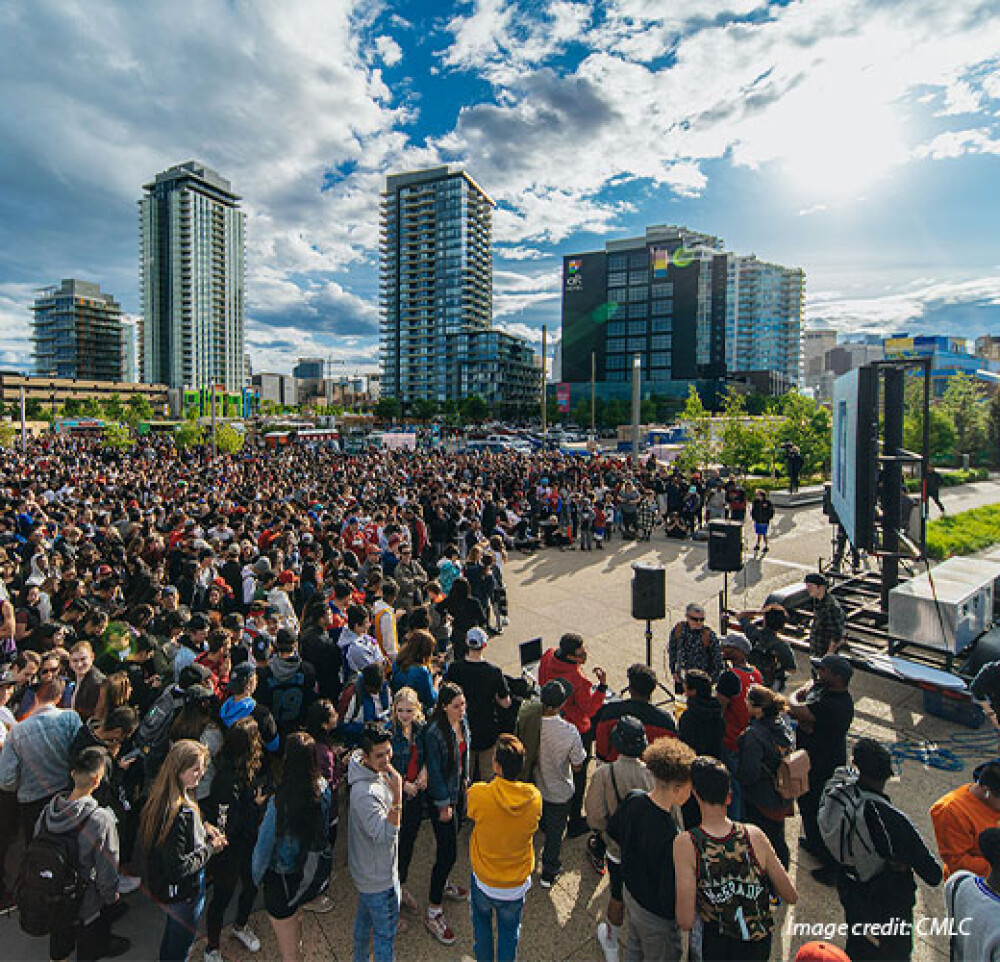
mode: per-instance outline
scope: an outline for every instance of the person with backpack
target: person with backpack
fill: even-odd
[[[798,800],[804,835],[799,838],[799,847],[820,861],[820,867],[812,871],[813,878],[822,885],[834,885],[837,875],[836,864],[825,845],[817,823],[820,802],[825,784],[837,768],[847,764],[847,735],[854,717],[854,703],[849,687],[853,672],[852,663],[843,655],[829,654],[813,662],[815,681],[798,689],[790,700],[789,713],[797,723],[797,747],[806,751],[810,758],[809,791]]]
[[[260,700],[271,712],[282,738],[303,725],[307,709],[318,694],[316,675],[313,666],[302,659],[298,651],[297,635],[289,629],[281,627],[276,634],[275,652],[268,660],[267,667],[261,676],[259,688]]]
[[[212,898],[207,910],[207,940],[204,962],[222,962],[220,942],[225,913],[239,887],[240,893],[235,921],[231,930],[234,938],[250,952],[258,952],[262,944],[248,922],[257,893],[251,874],[252,858],[261,817],[262,794],[259,778],[263,761],[263,747],[256,721],[249,715],[226,728],[223,746],[216,760],[216,773],[205,808],[206,815],[226,837],[227,845],[211,862]]]
[[[332,865],[332,848],[328,836],[334,817],[332,789],[319,774],[314,739],[304,732],[292,732],[285,743],[283,777],[274,795],[269,799],[252,857],[252,878],[255,885],[263,886],[265,907],[271,922],[282,962],[302,962],[302,928],[301,909],[315,900],[325,912],[334,906],[324,896],[329,884]]]
[[[952,921],[951,962],[996,962],[1000,957],[1000,826],[983,830],[978,837],[978,846],[989,867],[988,874],[984,878],[966,870],[960,870],[949,877],[945,887],[945,901],[948,918]]]
[[[893,773],[892,758],[887,748],[867,736],[856,741],[852,756],[854,768],[839,768],[825,786],[819,812],[819,827],[825,844],[840,867],[836,885],[848,928],[846,951],[853,962],[887,959],[909,959],[912,951],[913,914],[916,892],[914,873],[930,886],[940,885],[943,871],[923,840],[920,833],[907,816],[892,804],[885,792],[885,785]]]
[[[228,696],[221,706],[219,716],[223,726],[227,728],[244,718],[254,718],[264,749],[271,754],[277,753],[280,746],[280,737],[273,716],[267,707],[258,703],[254,697],[258,683],[258,674],[255,664],[250,661],[244,661],[234,666],[231,671],[228,687]]]
[[[778,633],[787,625],[787,613],[781,604],[770,603],[759,613],[763,623],[757,622],[758,612],[742,611],[735,616],[740,628],[751,642],[752,648],[749,660],[761,673],[765,685],[779,693],[785,690],[788,674],[796,672],[797,664],[792,648]]]
[[[600,875],[608,872],[610,895],[605,919],[597,927],[597,939],[608,962],[617,962],[619,935],[624,919],[624,906],[620,848],[615,841],[605,842],[608,823],[625,797],[632,791],[650,791],[654,784],[653,776],[641,759],[648,745],[647,732],[641,720],[626,714],[618,717],[611,732],[610,741],[615,753],[614,760],[598,766],[590,781],[585,795],[584,806],[588,823],[594,832],[588,845],[588,855]]]
[[[628,908],[629,928],[625,957],[628,962],[680,962],[681,940],[677,922],[673,845],[679,829],[675,814],[691,792],[691,767],[695,757],[691,749],[677,739],[663,738],[643,751],[643,760],[653,780],[649,790],[634,789],[626,794],[609,819],[607,825],[608,837],[619,847],[623,903]],[[609,926],[604,938],[599,939],[606,958],[615,959],[618,950],[617,937]]]
[[[741,784],[745,822],[759,826],[767,836],[782,865],[787,869],[790,862],[790,853],[785,837],[785,820],[793,813],[794,804],[779,793],[777,784],[778,772],[782,759],[790,755],[794,746],[794,738],[791,728],[783,714],[787,708],[786,700],[761,684],[754,684],[748,689],[746,701],[749,713],[749,724],[739,737],[735,778]]]
[[[75,948],[79,962],[94,962],[102,958],[117,958],[130,950],[130,940],[112,933],[108,908],[118,901],[118,837],[115,815],[108,809],[100,806],[93,796],[105,775],[106,753],[98,747],[87,747],[76,756],[71,769],[73,789],[68,793],[55,795],[40,815],[35,833],[24,854],[18,892],[19,919],[22,930],[34,936],[49,934],[49,959],[67,960]]]
[[[697,916],[701,919],[702,958],[716,962],[743,960],[766,960],[770,957],[773,923],[770,899],[772,892],[789,905],[797,902],[798,894],[765,834],[759,827],[731,821],[727,816],[731,781],[728,769],[716,759],[696,758],[691,766],[691,785],[702,812],[701,825],[678,836],[673,845],[674,870],[676,875],[676,909],[678,926],[685,931],[692,931]]]
[[[145,857],[145,882],[151,896],[161,907],[166,918],[158,956],[160,962],[184,962],[196,935],[205,906],[205,868],[210,859],[225,848],[226,838],[217,828],[203,821],[196,799],[196,791],[209,762],[209,750],[199,742],[186,739],[172,745],[154,781],[140,818],[139,837]]]
[[[684,675],[689,669],[698,669],[706,672],[714,684],[724,668],[724,663],[721,646],[715,632],[705,624],[706,613],[703,605],[691,603],[686,606],[684,620],[674,625],[670,633],[668,645],[669,667],[679,693]]]
[[[390,717],[392,701],[391,689],[385,678],[383,663],[377,662],[365,666],[352,681],[343,689],[337,711],[339,720],[337,734],[347,744],[355,746],[366,724],[385,724]]]

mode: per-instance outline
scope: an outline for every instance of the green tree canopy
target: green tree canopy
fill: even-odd
[[[122,422],[125,418],[125,405],[118,394],[113,394],[111,397],[104,400],[102,406],[105,417],[116,422]]]
[[[419,399],[413,402],[412,409],[412,414],[415,419],[424,422],[428,422],[434,419],[439,412],[439,406],[437,401],[432,399]]]
[[[798,446],[803,458],[803,475],[828,470],[831,453],[831,423],[829,411],[817,401],[796,391],[791,391],[780,399],[780,413],[785,416],[785,421],[777,430],[777,443],[789,442]]]
[[[731,385],[723,400],[722,413],[723,421],[720,456],[722,463],[734,469],[741,475],[746,475],[751,467],[768,461],[773,444],[773,437],[766,424],[749,418],[747,407],[747,399]]]
[[[375,407],[375,414],[380,420],[387,421],[393,421],[399,418],[401,409],[400,403],[398,399],[390,396],[380,398]]]
[[[11,449],[14,447],[16,438],[16,429],[11,421],[4,420],[0,422],[0,448],[7,449]]]
[[[686,471],[703,469],[716,459],[717,447],[712,438],[712,430],[709,413],[704,406],[700,395],[695,387],[691,384],[684,407],[681,413],[681,419],[687,430],[688,439],[677,459],[679,466]]]
[[[955,453],[958,458],[965,454],[973,455],[983,447],[986,437],[986,422],[983,401],[983,390],[974,379],[964,374],[958,374],[950,379],[942,400],[942,407],[951,418],[955,431]]]
[[[188,448],[202,444],[204,440],[204,431],[198,420],[188,420],[185,421],[177,427],[174,436],[174,440],[176,447],[180,450],[184,450]]]
[[[152,406],[149,401],[145,396],[138,394],[132,394],[126,403],[124,415],[126,421],[133,426],[142,421],[150,421],[153,417],[153,411]]]
[[[489,405],[483,398],[476,395],[473,395],[466,398],[461,402],[460,411],[463,418],[467,421],[478,424],[486,420],[490,412]]]
[[[115,422],[104,425],[102,431],[103,442],[106,446],[119,451],[130,450],[135,444],[135,437],[129,427],[123,424]]]
[[[215,443],[218,451],[227,455],[232,455],[238,453],[243,449],[245,442],[245,436],[243,432],[236,429],[228,424],[221,424],[216,431]]]

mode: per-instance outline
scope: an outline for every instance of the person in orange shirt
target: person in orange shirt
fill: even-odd
[[[946,866],[946,876],[963,869],[984,877],[990,873],[990,865],[979,850],[978,840],[980,833],[988,828],[1000,827],[1000,759],[981,765],[974,770],[972,783],[961,786],[939,799],[929,810],[941,856]]]

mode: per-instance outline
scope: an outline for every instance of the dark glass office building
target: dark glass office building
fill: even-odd
[[[725,346],[727,258],[719,238],[678,227],[649,227],[645,237],[610,241],[602,251],[566,256],[563,265],[562,334],[562,382],[589,387],[593,353],[599,392],[605,397],[626,397],[630,390],[634,355],[641,356],[642,395],[685,395],[691,383],[706,387],[726,375]]]

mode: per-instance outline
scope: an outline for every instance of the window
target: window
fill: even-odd
[[[626,288],[620,287],[608,289],[608,302],[623,303],[628,299],[628,292]]]
[[[646,336],[640,337],[631,337],[627,339],[627,349],[629,352],[642,351],[646,351]]]
[[[653,334],[672,333],[672,319],[661,317],[654,317],[651,323],[651,330]]]
[[[610,355],[606,357],[605,364],[606,370],[610,371],[615,370],[624,370],[627,365],[627,357],[623,354],[618,355]]]
[[[609,301],[608,308],[608,316],[612,318],[624,318],[626,315],[626,305]]]
[[[646,323],[643,319],[639,321],[630,321],[627,326],[628,334],[633,335],[645,335],[646,331]]]
[[[655,317],[660,317],[671,316],[673,311],[673,302],[668,300],[664,301],[653,301],[650,310],[651,315]]]
[[[609,287],[616,286],[625,286],[627,283],[627,273],[623,271],[618,272],[609,272],[608,274],[607,283]]]
[[[632,319],[646,319],[648,312],[648,307],[646,302],[628,305],[628,317]]]
[[[607,324],[607,336],[611,337],[624,335],[626,332],[626,326],[624,321],[613,321]]]
[[[648,268],[648,254],[646,249],[630,252],[628,256],[628,264],[630,269],[641,268]]]
[[[672,336],[669,334],[661,334],[657,335],[653,335],[651,339],[651,346],[654,350],[659,349],[669,349],[672,345]]]
[[[624,352],[626,349],[626,341],[623,339],[608,339],[606,345],[607,353]]]
[[[633,270],[629,272],[628,279],[628,283],[633,286],[638,285],[648,285],[648,270]]]
[[[668,368],[671,364],[671,352],[663,352],[653,351],[650,356],[652,368]]]
[[[644,302],[648,300],[648,287],[630,287],[628,290],[628,300],[631,302]]]
[[[628,265],[628,258],[626,254],[621,253],[619,254],[610,254],[607,259],[607,265],[608,271],[622,271],[627,269]]]
[[[654,283],[652,287],[652,297],[655,299],[672,298],[673,294],[673,284],[669,282],[664,282],[662,283]]]

